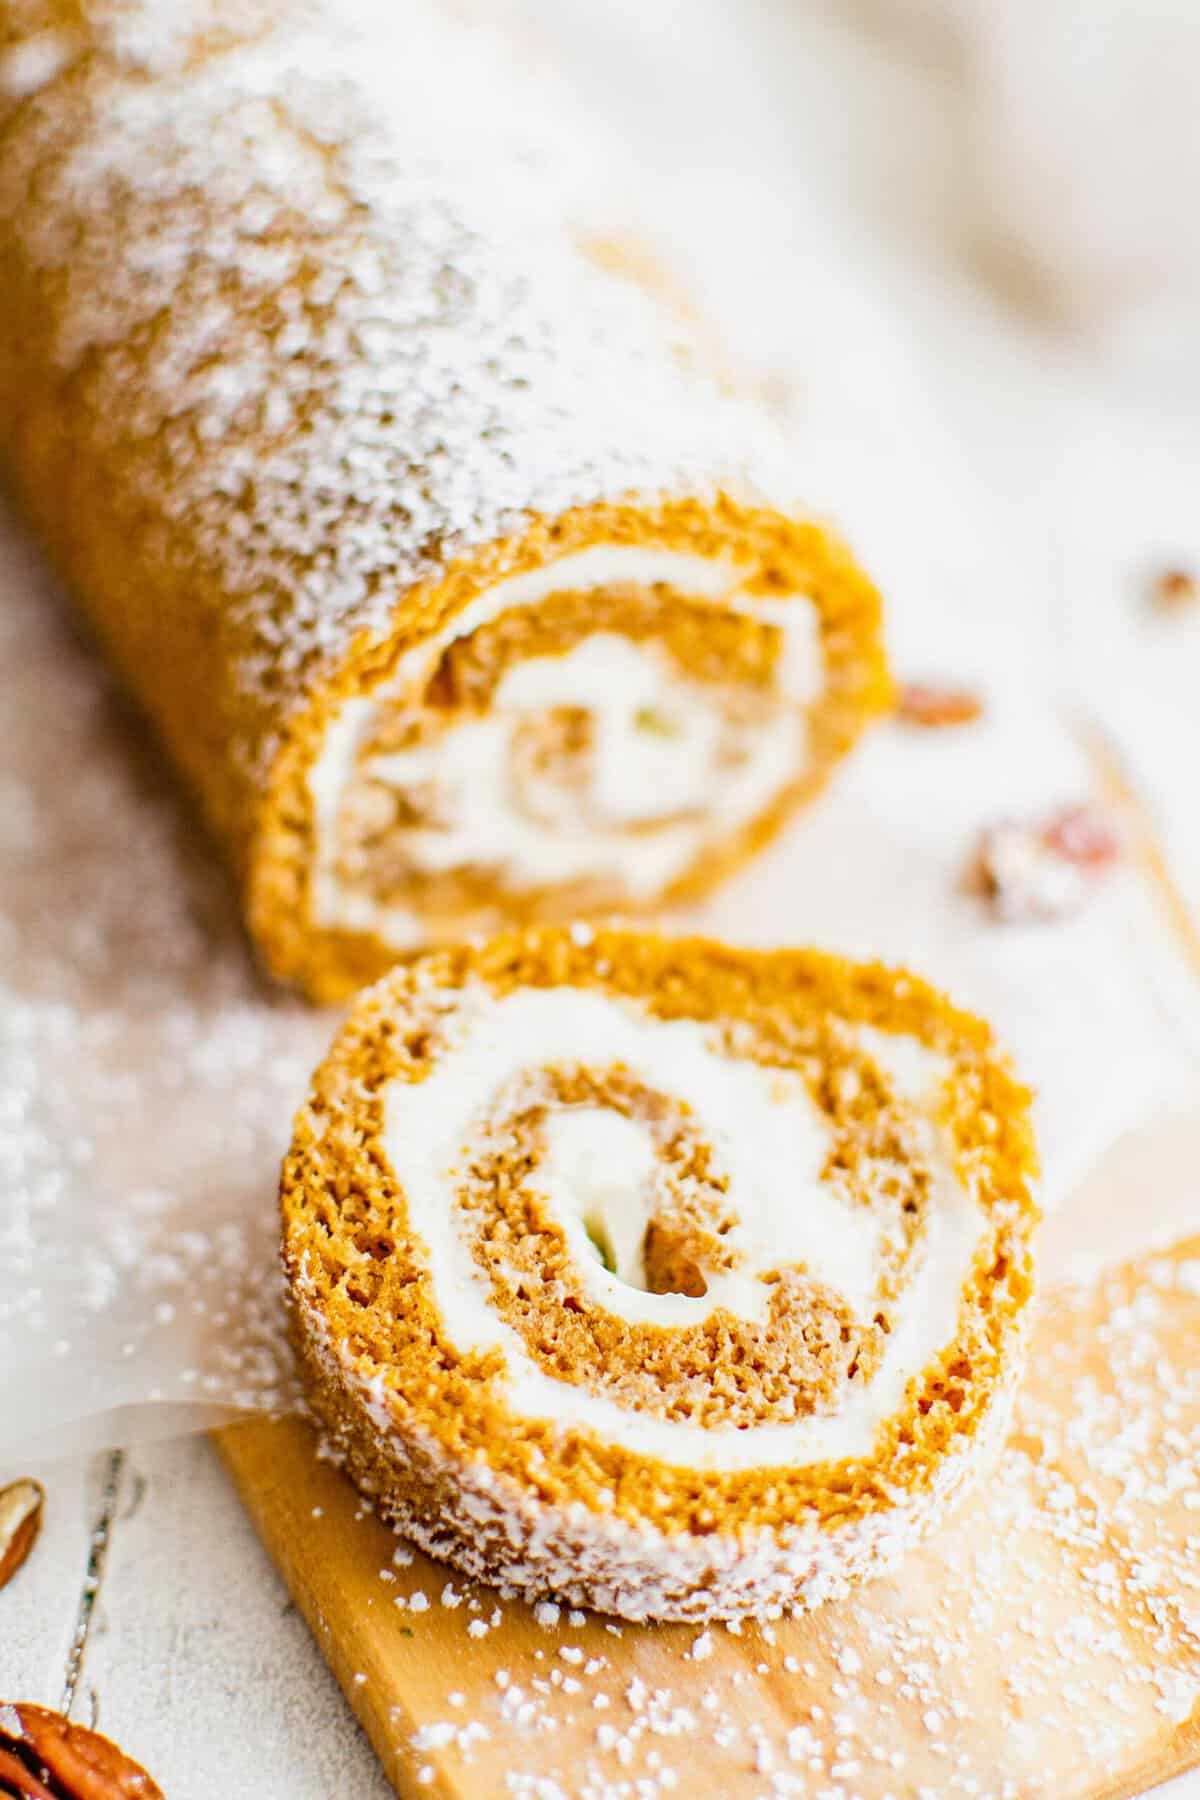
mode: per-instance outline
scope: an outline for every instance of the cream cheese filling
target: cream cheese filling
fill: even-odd
[[[404,855],[415,871],[434,874],[468,866],[496,867],[514,887],[530,889],[590,879],[616,880],[631,898],[648,899],[687,870],[710,838],[733,832],[756,816],[804,766],[807,732],[802,710],[823,688],[823,664],[816,611],[803,599],[765,599],[743,592],[749,572],[724,559],[634,546],[594,546],[495,585],[462,610],[443,630],[408,652],[387,684],[370,697],[348,701],[332,721],[308,777],[316,824],[311,906],[315,924],[376,931],[401,948],[421,940],[424,928],[409,910],[382,905],[338,878],[338,818],[351,782],[365,774],[401,792],[432,784],[441,798],[437,827],[411,826],[403,830]],[[685,679],[657,646],[598,631],[562,655],[533,657],[506,671],[487,715],[452,726],[433,742],[359,763],[359,751],[382,710],[410,692],[417,701],[448,645],[513,607],[534,606],[555,592],[593,590],[619,583],[669,585],[683,594],[780,627],[785,637],[778,667],[778,692],[791,705],[742,733],[737,757],[721,759],[723,716],[715,690]],[[518,803],[509,771],[514,732],[559,707],[586,711],[592,736],[586,809],[542,788],[536,813]]]
[[[820,1180],[830,1131],[798,1075],[731,1058],[714,1043],[712,1030],[694,1021],[661,1021],[630,1002],[587,989],[520,990],[499,999],[483,989],[469,991],[449,1030],[449,1041],[424,1081],[393,1081],[384,1093],[384,1150],[405,1194],[411,1228],[424,1245],[443,1328],[460,1352],[503,1350],[512,1410],[568,1427],[577,1423],[636,1453],[695,1468],[734,1469],[869,1455],[880,1423],[901,1405],[907,1386],[955,1336],[961,1294],[985,1225],[978,1204],[953,1171],[951,1150],[932,1112],[946,1067],[942,1058],[916,1058],[919,1092],[899,1091],[927,1110],[934,1186],[921,1260],[896,1308],[883,1356],[871,1380],[846,1386],[838,1411],[783,1424],[711,1429],[640,1413],[583,1387],[556,1380],[530,1358],[520,1337],[493,1307],[487,1279],[473,1260],[455,1194],[468,1152],[502,1089],[527,1071],[558,1063],[624,1067],[650,1088],[663,1087],[689,1107],[729,1180],[729,1200],[740,1221],[727,1241],[743,1254],[737,1271],[713,1278],[705,1295],[651,1294],[637,1280],[641,1238],[652,1202],[655,1165],[648,1137],[637,1123],[600,1105],[561,1109],[548,1117],[546,1152],[529,1179],[571,1242],[578,1277],[590,1299],[632,1323],[694,1325],[720,1306],[750,1321],[764,1318],[768,1290],[757,1276],[784,1263],[801,1261],[863,1317],[870,1302],[881,1245],[877,1216]],[[614,1251],[615,1269],[606,1268],[593,1243],[598,1222]]]

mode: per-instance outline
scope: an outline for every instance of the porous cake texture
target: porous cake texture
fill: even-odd
[[[627,931],[535,927],[414,957],[358,1000],[299,1115],[282,1179],[283,1251],[302,1375],[333,1450],[379,1509],[424,1548],[472,1575],[631,1618],[716,1619],[813,1605],[883,1568],[936,1524],[950,1498],[979,1473],[1004,1426],[1021,1359],[1031,1287],[1035,1162],[1028,1099],[983,1024],[908,973],[805,951],[757,952]]]
[[[504,922],[643,909],[702,890],[751,852],[819,785],[888,696],[876,592],[835,536],[802,514],[791,454],[715,363],[699,329],[628,259],[599,242],[574,139],[539,82],[432,0],[192,0],[183,11],[148,0],[0,0],[0,461],[23,507],[198,799],[239,880],[251,933],[271,970],[321,996],[345,993],[413,946]]]

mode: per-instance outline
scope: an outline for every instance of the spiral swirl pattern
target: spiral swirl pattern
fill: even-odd
[[[311,811],[312,853],[308,905],[321,930],[375,933],[395,951],[495,929],[507,919],[550,920],[636,911],[703,886],[817,787],[847,740],[847,640],[808,593],[803,564],[749,534],[712,556],[652,541],[593,543],[479,588],[455,614],[403,653],[385,678],[345,701],[329,718],[298,802]],[[636,525],[644,535],[669,526],[644,512]]]
[[[1019,1362],[1030,1276],[1033,1157],[1026,1100],[982,1026],[911,976],[804,952],[765,954],[632,933],[540,930],[419,958],[364,997],[317,1078],[283,1174],[284,1243],[300,1356],[314,1403],[356,1479],[415,1539],[470,1572],[635,1617],[716,1617],[816,1601],[885,1562],[931,1524],[994,1439]]]

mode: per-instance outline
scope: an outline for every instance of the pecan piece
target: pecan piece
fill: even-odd
[[[110,1740],[38,1705],[0,1703],[0,1794],[18,1800],[165,1800],[161,1790],[143,1768],[133,1762]]]
[[[1156,609],[1165,612],[1173,612],[1188,607],[1200,599],[1200,581],[1192,571],[1179,566],[1164,568],[1155,576],[1151,585],[1151,602]]]
[[[40,1530],[45,1496],[41,1484],[31,1479],[20,1479],[0,1490],[0,1589],[4,1588],[24,1564],[30,1553]]]
[[[1006,922],[1053,921],[1076,912],[1122,852],[1119,835],[1103,810],[1089,804],[1065,807],[1044,821],[1005,820],[988,827],[980,835],[967,873],[967,886],[984,900],[995,917]]]
[[[1042,836],[1048,850],[1070,862],[1088,869],[1103,869],[1114,863],[1121,854],[1121,840],[1112,822],[1104,811],[1094,805],[1084,803],[1063,808],[1043,825]]]
[[[971,723],[983,715],[984,701],[978,694],[967,688],[927,682],[909,682],[901,685],[895,714],[901,723],[926,729],[955,727]]]

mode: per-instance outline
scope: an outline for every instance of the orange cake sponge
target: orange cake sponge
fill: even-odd
[[[987,1027],[911,975],[806,951],[758,952],[631,932],[541,927],[415,957],[358,1000],[299,1115],[282,1179],[283,1249],[300,1364],[314,1410],[354,1480],[416,1543],[473,1576],[634,1618],[713,1619],[812,1605],[882,1568],[936,1523],[947,1501],[979,1471],[1003,1427],[1021,1359],[1031,1288],[1035,1161],[1027,1092],[1014,1080]]]
[[[888,699],[877,593],[842,544],[802,507],[793,449],[716,364],[699,326],[597,242],[585,192],[567,176],[578,127],[560,130],[547,97],[482,34],[433,0],[283,0],[266,7],[193,0],[182,19],[153,0],[28,0],[0,25],[0,463],[20,503],[197,799],[237,878],[249,931],[270,970],[321,998],[347,993],[417,946],[510,922],[644,911],[704,890],[755,850],[823,781]]]

